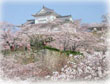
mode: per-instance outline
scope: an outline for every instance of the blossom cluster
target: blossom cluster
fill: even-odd
[[[92,79],[96,80],[103,79],[106,77],[107,77],[108,71],[107,64],[107,60],[105,55],[102,55],[102,53],[96,53],[98,52],[94,53],[94,55],[90,55],[86,53],[87,56],[85,56],[84,59],[81,59],[81,56],[74,56],[74,58],[76,62],[74,62],[68,61],[67,65],[64,66],[61,70],[61,72],[53,72],[53,75],[51,76],[46,76],[46,78],[50,78],[50,79],[55,81],[56,80],[68,80],[66,81],[76,79],[80,80],[78,79],[90,80],[94,80]]]

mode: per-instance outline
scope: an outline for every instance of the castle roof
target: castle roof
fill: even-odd
[[[64,16],[57,16],[57,18],[68,18],[73,17],[71,15],[68,15]]]
[[[48,8],[44,6],[43,5],[43,9],[48,12],[53,12],[54,10]]]
[[[44,6],[43,6],[41,10],[37,13],[31,16],[37,17],[42,16],[50,15],[61,16],[55,12],[55,11]]]

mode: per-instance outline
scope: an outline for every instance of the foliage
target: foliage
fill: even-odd
[[[44,49],[53,50],[51,51],[56,51],[60,52],[60,50],[58,49],[47,46],[44,46]]]
[[[72,54],[75,55],[82,55],[84,54],[76,51],[62,51],[62,53],[66,53],[68,55]]]
[[[24,25],[24,26],[21,31],[14,33],[11,32],[11,30],[7,30],[3,31],[0,39],[2,39],[0,47],[1,45],[2,47],[2,51],[0,51],[4,54],[4,58],[1,61],[2,68],[4,75],[10,78],[14,78],[19,77],[22,79],[30,78],[33,77],[38,78],[42,78],[44,79],[49,78],[52,80],[57,80],[61,79],[61,80],[82,79],[101,79],[107,76],[108,75],[104,72],[107,72],[107,64],[106,58],[107,46],[105,40],[106,35],[105,34],[106,32],[102,30],[95,32],[88,32],[86,31],[90,25],[84,25],[83,27],[85,28],[83,32],[80,29],[82,28],[80,22],[80,20],[76,20],[73,24],[72,22],[64,23],[59,21],[51,22],[46,24],[42,24]],[[90,24],[93,26],[100,26],[97,24]],[[56,28],[59,30],[54,30]]]

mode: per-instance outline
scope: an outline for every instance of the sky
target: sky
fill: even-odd
[[[66,2],[63,1],[59,2],[47,2],[42,1],[38,2],[12,2],[14,3],[10,2],[4,2],[2,5],[2,19],[0,20],[11,23],[12,24],[19,25],[24,23],[28,20],[30,19],[34,19],[35,18],[31,15],[37,13],[41,9],[43,5],[47,7],[48,8],[53,9],[57,13],[61,15],[72,15],[73,20],[78,19],[82,19],[82,23],[96,23],[94,22],[98,23],[101,22],[102,19],[101,16],[107,13],[107,4],[103,2],[68,2],[70,1]]]

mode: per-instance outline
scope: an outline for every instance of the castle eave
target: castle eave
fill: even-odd
[[[59,16],[61,16],[59,14],[55,13],[48,12],[48,13],[37,14],[31,15],[34,17],[46,16],[50,15]]]
[[[73,16],[70,15],[66,15],[68,16],[57,16],[57,18],[69,18]]]

